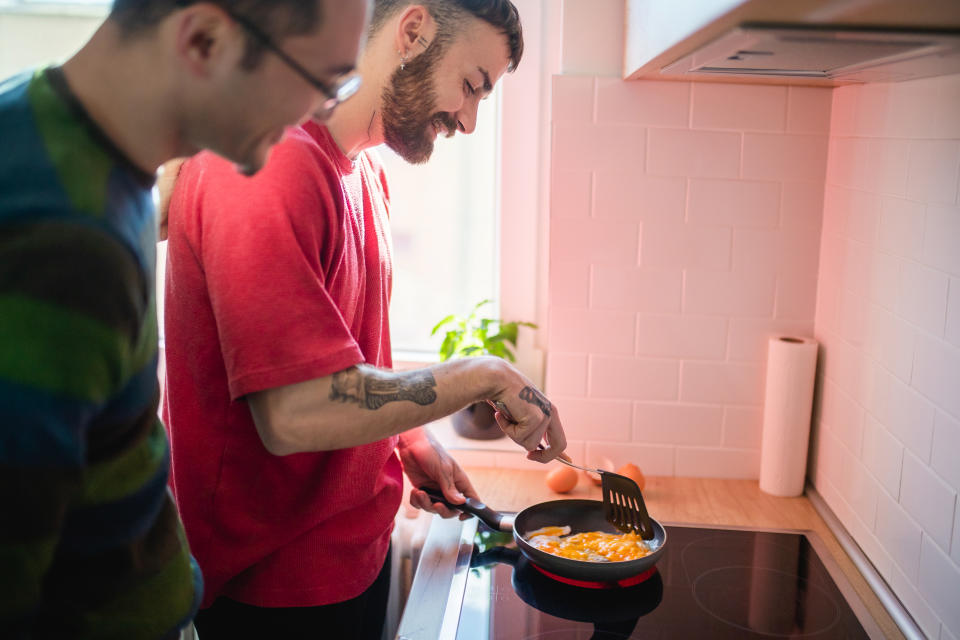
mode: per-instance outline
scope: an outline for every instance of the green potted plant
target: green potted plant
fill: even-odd
[[[516,348],[519,327],[538,328],[534,323],[519,321],[506,322],[499,318],[481,317],[480,309],[492,302],[488,298],[475,305],[468,316],[449,315],[438,323],[431,331],[431,337],[444,331],[444,338],[439,349],[439,355],[442,362],[455,357],[466,357],[488,355],[500,357],[512,362],[517,361],[511,348]],[[494,419],[494,411],[487,402],[474,404],[452,415],[451,419],[455,432],[464,437],[484,440],[500,438],[504,435]]]

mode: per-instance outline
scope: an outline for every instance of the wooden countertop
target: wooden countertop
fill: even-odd
[[[821,539],[870,611],[887,638],[904,639],[903,634],[842,548],[833,534],[806,497],[778,498],[762,492],[756,480],[707,479],[695,478],[647,477],[644,496],[649,513],[663,524],[719,525],[760,528],[813,530]],[[539,502],[565,498],[602,499],[599,488],[582,477],[574,490],[566,494],[556,494],[547,488],[544,481],[547,470],[522,470],[467,466],[466,471],[483,500],[497,510],[518,510]]]

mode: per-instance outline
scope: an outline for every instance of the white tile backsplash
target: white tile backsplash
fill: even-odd
[[[688,220],[706,226],[731,226],[738,229],[753,228],[777,229],[780,218],[779,210],[782,186],[777,182],[732,180],[691,179],[690,184],[690,193],[688,209]]]
[[[787,87],[766,85],[739,85],[720,83],[697,83],[691,85],[693,94],[692,127],[696,129],[709,129],[745,131],[770,131],[783,132],[786,127],[787,105]]]
[[[758,364],[687,360],[682,362],[680,385],[680,400],[688,402],[702,402],[722,404],[743,405],[757,402],[758,398],[762,398],[764,386],[764,368]]]
[[[613,265],[595,264],[592,270],[590,307],[596,310],[661,313],[680,313],[684,286],[684,272],[680,269],[626,268]]]
[[[633,405],[633,441],[656,444],[666,444],[712,446],[721,446],[722,440],[723,408],[719,406],[707,406],[637,402]]]
[[[956,506],[960,404],[960,117],[960,77],[833,89],[622,81],[602,74],[554,81],[550,253],[550,285],[548,353],[563,354],[547,368],[585,452],[637,463],[648,474],[757,478],[767,338],[776,333],[815,335],[821,344],[811,469],[818,490],[930,638],[957,636],[958,606],[944,607],[944,593],[960,594],[960,515]]]
[[[907,187],[907,196],[912,199],[927,202],[952,204],[956,202],[958,171],[960,164],[960,140],[913,140],[910,145],[910,160]]]
[[[947,316],[945,334],[946,340],[956,347],[960,347],[960,278],[950,278],[948,298]]]
[[[676,475],[687,477],[726,478],[758,478],[760,460],[759,451],[753,450],[741,450],[725,448],[704,448],[678,447]]]
[[[941,627],[941,620],[937,613],[931,605],[929,597],[913,582],[907,577],[895,565],[888,580],[890,585],[921,630],[929,638],[937,638]]]
[[[947,287],[950,281],[946,273],[906,260],[900,272],[900,292],[897,311],[902,317],[935,336],[943,336],[947,315]]]
[[[960,567],[960,507],[955,509],[955,517],[954,521],[953,534],[950,551],[952,560]]]
[[[591,355],[589,375],[589,396],[596,398],[609,398],[654,401],[665,401],[678,399],[679,362],[674,360]]]
[[[650,445],[634,443],[610,443],[588,442],[586,449],[586,460],[594,460],[604,457],[612,461],[616,469],[627,463],[632,463],[639,467],[646,476],[669,476],[682,475],[677,473],[675,465],[676,447],[671,445]]]
[[[828,133],[830,129],[832,95],[832,91],[824,88],[790,86],[788,92],[787,131],[794,133]]]
[[[747,449],[760,449],[762,438],[763,412],[762,407],[746,407],[728,406],[724,408],[723,425],[723,445],[734,448]]]
[[[919,336],[917,344],[911,385],[952,416],[960,418],[960,394],[956,392],[960,387],[960,350],[936,338],[925,336]]]
[[[723,360],[726,352],[728,328],[728,319],[721,316],[640,313],[637,317],[637,355],[641,357],[661,357],[687,359]]]
[[[649,129],[647,156],[647,171],[649,175],[670,176],[680,176],[706,178],[738,178],[740,173],[741,147],[741,134],[728,132],[684,130],[678,129]]]
[[[960,422],[938,410],[935,421],[931,465],[934,471],[957,491],[960,491]]]
[[[642,124],[646,126],[668,128],[684,128],[688,127],[691,96],[691,85],[687,83],[650,81],[625,83],[618,78],[597,78],[596,118],[599,123],[619,123]]]
[[[924,203],[891,196],[883,196],[881,202],[881,215],[877,247],[882,251],[886,251],[905,258],[918,259],[923,249],[926,208]]]
[[[908,452],[904,457],[900,497],[899,502],[908,513],[916,520],[926,533],[943,549],[949,549],[952,533],[957,492],[924,463]],[[960,589],[955,593],[960,594]]]
[[[793,181],[818,181],[824,179],[825,166],[821,159],[826,156],[829,138],[825,135],[796,135],[745,133],[743,137],[743,152],[742,177],[749,179]]]
[[[895,500],[899,500],[904,450],[902,444],[885,429],[883,425],[871,415],[867,413],[865,422],[863,452],[863,459],[869,470],[877,479],[888,494]]]
[[[881,367],[875,367],[873,371],[873,387],[868,410],[888,429],[889,433],[900,441],[921,460],[929,462],[932,445],[934,420],[936,412],[935,406],[919,393]]]
[[[927,206],[925,230],[922,253],[922,260],[926,265],[942,271],[951,276],[960,277],[960,208],[955,206],[931,204]]]
[[[930,537],[924,536],[921,548],[919,583],[919,591],[933,610],[940,618],[945,626],[953,632],[960,631],[960,573],[960,569],[951,561],[949,557]]]
[[[940,637],[942,626],[956,636],[960,609],[959,552],[949,551],[957,542],[956,479],[960,449],[954,427],[960,416],[960,365],[960,320],[954,320],[951,293],[960,254],[960,236],[957,211],[960,145],[960,76],[909,82],[834,89],[815,329],[825,348],[823,411],[818,412],[817,484],[843,522],[929,637]],[[861,460],[879,493],[874,530],[862,517],[870,512],[854,508],[857,488],[865,481],[847,455],[850,441],[832,432],[840,410],[830,395],[832,382],[866,411]]]
[[[881,490],[879,495],[876,525],[875,529],[877,538],[884,548],[888,549],[893,560],[912,584],[917,584],[919,575],[920,554],[923,531],[913,518],[890,496]]]
[[[587,214],[598,219],[627,219],[645,222],[649,221],[682,223],[685,219],[687,185],[685,179],[676,177],[637,176],[635,171],[615,170],[600,170],[593,172],[594,188],[592,210]]]

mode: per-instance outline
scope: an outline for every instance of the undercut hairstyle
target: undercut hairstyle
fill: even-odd
[[[155,26],[174,11],[201,2],[206,2],[218,6],[231,16],[239,16],[255,25],[265,34],[278,43],[288,36],[312,33],[321,23],[323,19],[320,0],[113,0],[109,18],[119,26],[123,37],[133,38]],[[265,50],[261,42],[244,29],[246,36],[246,47],[242,64],[244,68],[251,69],[257,66]]]
[[[413,4],[425,6],[438,25],[436,39],[430,46],[437,45],[443,50],[456,36],[457,28],[470,16],[483,20],[505,35],[508,44],[510,61],[509,70],[513,72],[519,64],[523,51],[523,42],[522,29],[518,11],[510,0],[375,0],[369,33],[374,34],[394,15],[401,9]]]

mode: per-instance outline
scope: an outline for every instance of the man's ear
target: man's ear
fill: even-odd
[[[231,19],[228,14],[219,7],[211,3],[203,2],[188,6],[171,17],[174,21],[176,54],[188,69],[197,75],[209,76],[216,65],[224,60],[239,59],[245,42],[240,26]],[[235,50],[241,46],[240,53]]]
[[[395,47],[399,57],[404,62],[409,62],[425,51],[432,43],[436,34],[437,26],[433,17],[424,6],[415,4],[407,7],[401,12],[396,28],[395,39]]]

